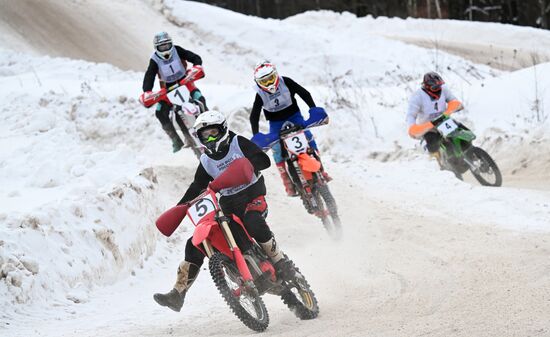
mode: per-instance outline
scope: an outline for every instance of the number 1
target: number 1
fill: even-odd
[[[179,91],[180,90],[176,90],[175,95],[179,97],[180,98],[182,102],[185,102],[186,101],[183,97]]]

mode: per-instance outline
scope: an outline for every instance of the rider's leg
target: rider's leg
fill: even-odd
[[[194,90],[190,92],[190,94],[193,99],[202,103],[204,107],[204,111],[208,111],[208,107],[207,106],[205,97],[202,95],[201,91],[197,88],[194,89]]]
[[[430,131],[430,132],[425,133],[423,137],[426,142],[426,147],[431,157],[435,157],[438,162],[441,166],[441,156],[439,150],[440,149],[441,137],[438,133]]]
[[[169,137],[171,139],[173,148],[173,153],[178,151],[184,146],[183,142],[177,133],[173,124],[169,117],[170,110],[171,108],[169,104],[163,101],[162,101],[157,104],[156,111],[156,116],[159,120],[161,124],[163,129]]]
[[[246,207],[243,217],[243,223],[249,233],[258,243],[272,262],[278,274],[285,278],[291,278],[294,274],[294,269],[291,262],[281,250],[274,236],[265,220],[268,212],[267,204],[263,195],[251,201]]]
[[[172,290],[165,294],[156,293],[153,297],[156,302],[162,306],[166,306],[175,311],[179,312],[184,302],[185,296],[187,291],[191,286],[195,280],[199,272],[204,259],[204,256],[202,252],[192,244],[191,237],[187,242],[186,247],[185,260],[181,262],[178,268],[176,282]]]
[[[273,157],[282,180],[285,188],[285,190],[288,196],[296,196],[297,193],[286,169],[286,164],[282,156],[282,148],[279,142],[272,147],[272,151]],[[284,120],[280,121],[270,121],[269,123],[270,133],[278,135],[284,122]]]

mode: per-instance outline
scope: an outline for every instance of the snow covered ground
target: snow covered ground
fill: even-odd
[[[328,239],[317,220],[307,215],[298,200],[285,198],[274,169],[267,174],[271,225],[284,248],[304,272],[319,297],[321,317],[310,322],[301,322],[276,299],[265,296],[272,321],[266,335],[372,336],[550,335],[550,287],[548,254],[550,250],[550,91],[550,62],[512,72],[500,70],[525,67],[518,61],[509,67],[475,64],[463,50],[456,55],[403,43],[402,39],[431,40],[433,32],[426,25],[444,27],[441,42],[458,42],[466,51],[475,52],[481,47],[467,44],[475,34],[480,44],[492,40],[502,48],[520,48],[531,53],[533,37],[544,47],[550,33],[526,28],[487,24],[440,21],[356,18],[349,14],[310,12],[280,21],[250,17],[198,3],[174,0],[138,2],[121,0],[109,1],[42,2],[40,6],[57,9],[51,15],[26,2],[1,3],[1,7],[30,14],[23,19],[35,24],[25,28],[12,16],[0,14],[0,78],[2,106],[0,122],[0,336],[90,336],[247,335],[251,332],[233,317],[204,270],[190,292],[181,313],[172,313],[152,302],[151,293],[169,290],[190,228],[185,226],[169,241],[157,233],[153,223],[159,214],[178,200],[192,178],[197,161],[187,149],[174,156],[152,110],[143,109],[136,100],[141,91],[142,72],[123,71],[110,65],[39,55],[50,54],[101,61],[140,71],[138,63],[146,64],[152,32],[167,28],[177,42],[203,56],[207,77],[197,83],[209,101],[209,105],[226,113],[233,129],[249,135],[248,114],[253,99],[252,66],[263,57],[273,60],[282,74],[290,76],[310,90],[318,104],[328,108],[332,125],[316,130],[325,161],[335,179],[331,184],[344,220],[345,238],[337,244]],[[456,116],[478,134],[477,144],[489,151],[504,172],[504,187],[495,189],[482,187],[473,181],[462,182],[438,168],[406,134],[404,118],[408,97],[418,86],[423,72],[437,69],[467,108]],[[56,45],[66,31],[60,29],[59,18],[71,17],[85,11],[87,20],[78,21],[81,34],[116,36],[113,46],[128,44],[120,49],[92,43],[91,53],[81,53],[84,39]],[[111,12],[111,4],[120,15],[108,20],[98,14]],[[37,26],[49,37],[35,44]]]

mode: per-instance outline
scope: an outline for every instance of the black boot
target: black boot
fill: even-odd
[[[173,288],[171,291],[165,294],[156,293],[153,297],[156,302],[162,306],[166,306],[174,311],[179,312],[183,305],[185,297],[186,291],[182,293]]]
[[[172,141],[173,153],[178,152],[184,145],[183,141],[181,139],[177,133],[172,123],[167,123],[169,124],[164,124],[162,127],[171,140]]]
[[[198,265],[183,260],[179,265],[177,273],[177,279],[173,289],[169,292],[165,294],[156,293],[153,297],[156,302],[162,306],[166,306],[171,309],[177,312],[181,310],[185,297],[187,291],[191,286],[196,278],[200,269]]]

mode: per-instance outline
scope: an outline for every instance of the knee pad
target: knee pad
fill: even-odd
[[[252,237],[258,242],[266,242],[273,236],[264,218],[260,212],[256,211],[251,211],[246,213],[245,213],[244,217],[243,222],[247,230]]]

